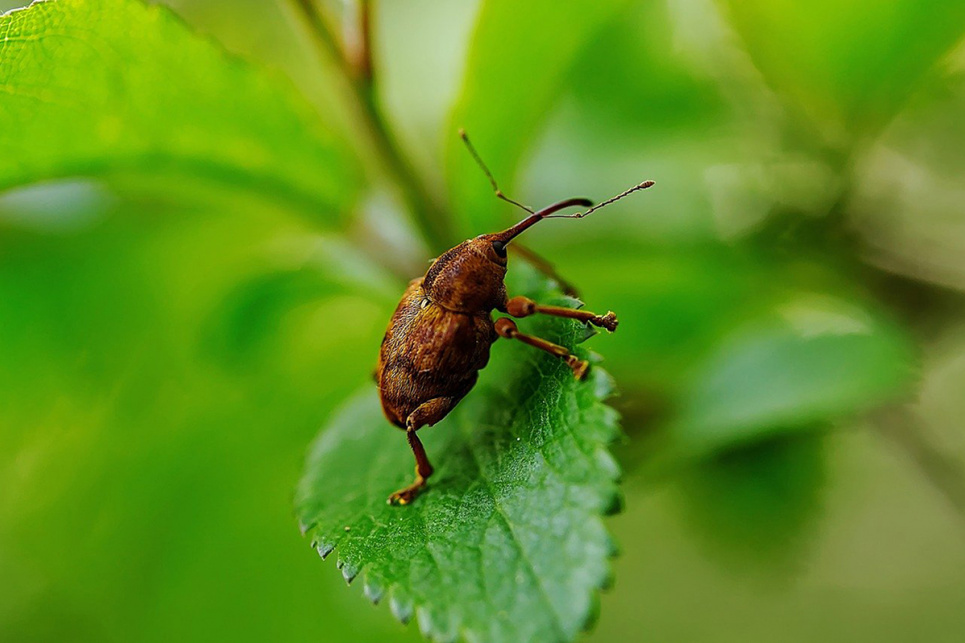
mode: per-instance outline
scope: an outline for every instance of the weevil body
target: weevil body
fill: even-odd
[[[566,348],[520,332],[512,319],[504,317],[494,321],[491,314],[494,310],[519,318],[539,313],[575,319],[614,331],[618,323],[612,311],[602,316],[587,311],[551,306],[543,306],[525,297],[508,298],[504,281],[507,268],[507,246],[518,235],[536,223],[567,207],[589,207],[593,203],[583,198],[566,199],[536,212],[504,197],[463,133],[463,137],[471,152],[490,179],[497,196],[527,210],[531,215],[507,230],[470,239],[445,252],[434,261],[424,276],[411,282],[390,321],[382,343],[375,375],[384,412],[389,421],[405,431],[416,460],[416,479],[412,484],[390,495],[389,503],[407,504],[418,494],[434,470],[416,433],[421,427],[433,425],[443,419],[475,385],[479,371],[488,363],[491,345],[500,337],[518,340],[563,359],[579,380],[585,376],[589,364],[569,353]],[[653,185],[648,180],[588,210],[574,215],[554,215],[579,218],[632,192]]]

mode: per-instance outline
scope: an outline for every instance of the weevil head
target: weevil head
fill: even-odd
[[[500,307],[506,302],[506,291],[504,282],[507,260],[507,247],[514,238],[546,217],[561,209],[577,205],[589,205],[589,199],[574,198],[565,200],[533,213],[515,225],[501,232],[481,235],[457,245],[436,259],[426,274],[422,287],[432,302],[454,312],[467,313],[487,312]]]
[[[423,282],[423,288],[432,302],[451,311],[470,314],[490,311],[503,305],[506,300],[505,279],[507,262],[506,245],[499,237],[500,233],[483,235],[468,240],[456,246],[437,258],[427,272]]]
[[[450,311],[470,314],[490,311],[503,306],[506,301],[506,292],[504,281],[506,271],[507,247],[513,239],[540,221],[553,216],[561,210],[572,207],[589,207],[585,212],[565,216],[569,218],[580,218],[635,191],[653,185],[650,180],[632,188],[594,207],[589,199],[578,197],[563,200],[534,212],[526,208],[530,215],[511,227],[501,232],[481,235],[457,245],[436,259],[423,280],[423,288],[432,302]]]

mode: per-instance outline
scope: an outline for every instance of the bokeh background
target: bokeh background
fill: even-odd
[[[646,177],[658,186],[581,222],[557,221],[530,232],[528,242],[578,285],[588,305],[620,313],[619,333],[590,340],[618,381],[627,440],[614,448],[625,470],[625,510],[608,523],[622,550],[591,641],[961,641],[965,626],[965,229],[965,5],[957,1],[811,2],[668,0],[629,3],[576,55],[555,87],[544,89],[522,50],[492,53],[520,63],[492,103],[510,110],[523,90],[552,91],[551,110],[521,116],[518,131],[473,133],[481,153],[498,167],[501,150],[520,145],[523,159],[503,181],[521,201],[541,204],[578,193],[601,199]],[[285,206],[171,184],[157,190],[79,179],[0,192],[0,639],[7,641],[419,641],[418,628],[398,625],[385,607],[373,608],[300,538],[290,506],[306,447],[333,409],[368,380],[385,323],[404,282],[436,251],[421,241],[418,226],[376,185],[337,232],[322,234]],[[450,114],[460,94],[479,4],[409,0],[377,3],[373,33],[379,103],[420,175],[439,194],[465,164]],[[192,27],[244,58],[287,74],[320,110],[339,109],[338,89],[289,6],[281,0],[173,0],[168,3]],[[483,177],[472,174],[482,197],[451,189],[454,230],[466,236],[503,227],[517,215],[486,195]],[[580,9],[534,3],[519,12],[543,11],[553,40],[553,13]],[[350,17],[352,6],[334,3],[325,10]]]

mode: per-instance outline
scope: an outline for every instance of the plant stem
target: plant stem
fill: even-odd
[[[883,410],[873,417],[874,424],[880,432],[902,448],[915,464],[923,475],[943,496],[961,519],[965,521],[965,472],[960,461],[945,453],[929,440],[921,423],[908,409],[891,407]]]
[[[434,199],[393,135],[376,101],[369,32],[371,3],[363,0],[360,6],[361,16],[361,49],[358,63],[353,65],[312,0],[291,0],[298,14],[304,22],[322,56],[331,61],[346,86],[350,88],[348,99],[352,104],[352,112],[361,118],[362,127],[385,173],[397,187],[404,202],[429,245],[435,250],[443,250],[451,246],[455,238],[448,212]]]
[[[371,87],[374,80],[374,69],[372,57],[371,32],[372,8],[371,0],[359,0],[359,50],[356,59],[356,76],[364,83]]]

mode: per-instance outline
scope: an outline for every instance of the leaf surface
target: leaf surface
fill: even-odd
[[[403,435],[383,418],[375,390],[367,389],[348,403],[315,442],[296,498],[297,518],[323,557],[335,550],[344,577],[350,581],[361,573],[367,597],[377,601],[387,594],[393,613],[404,622],[415,613],[424,634],[438,640],[553,641],[571,640],[596,613],[596,590],[607,583],[613,546],[599,516],[620,506],[616,483],[618,468],[605,446],[618,435],[616,413],[600,401],[612,391],[608,374],[595,367],[585,382],[576,382],[568,368],[556,359],[517,342],[498,342],[476,388],[442,423],[419,432],[436,470],[428,489],[408,507],[387,506],[387,494],[411,481],[414,460]],[[524,320],[530,331],[571,346],[586,336],[582,324],[559,320]]]
[[[151,177],[168,173],[254,189],[319,215],[345,210],[361,180],[351,153],[288,82],[231,57],[211,42],[195,35],[167,9],[130,0],[48,0],[0,17],[0,149],[0,189],[62,176],[101,176],[120,171]]]

